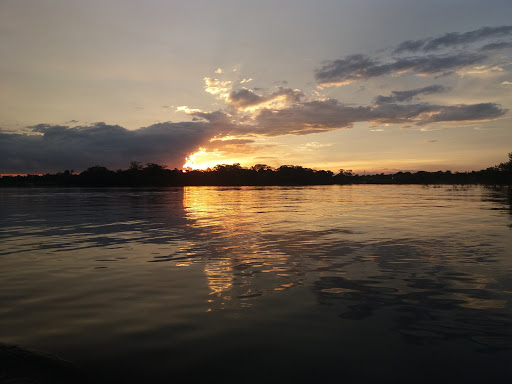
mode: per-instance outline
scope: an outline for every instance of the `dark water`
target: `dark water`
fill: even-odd
[[[170,382],[197,378],[230,382],[334,382],[338,383],[399,382],[511,382],[512,373],[512,198],[510,192],[479,188],[402,186],[329,186],[325,187],[226,188],[198,187],[167,189],[0,189],[0,342],[49,353],[74,363],[91,382]]]

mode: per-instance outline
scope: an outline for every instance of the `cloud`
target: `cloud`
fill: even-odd
[[[312,133],[326,132],[337,129],[352,127],[353,123],[359,121],[364,121],[371,113],[371,108],[362,106],[358,107],[345,106],[334,99],[305,102],[278,110],[274,109],[262,109],[256,118],[256,126],[252,133],[261,134],[267,136],[274,136],[290,134],[297,135],[306,135]]]
[[[240,89],[242,90],[232,91],[227,98],[227,103],[237,108],[243,109],[244,108],[253,106],[262,103],[264,100],[264,98],[247,89]]]
[[[186,156],[214,135],[207,123],[199,122],[185,122],[181,123],[161,123],[131,131],[117,125],[98,123],[88,126],[74,127],[44,124],[40,124],[32,127],[33,134],[27,135],[20,134],[0,133],[0,173],[27,173],[54,172],[69,169],[82,170],[95,164],[104,165],[111,168],[126,168],[131,161],[153,162],[167,165],[171,168],[181,167]]]
[[[479,49],[482,51],[487,51],[496,50],[507,49],[512,48],[512,42],[500,42],[496,43],[491,43],[484,46]]]
[[[333,145],[332,143],[328,144],[324,144],[316,142],[309,142],[304,145],[305,146],[300,146],[299,149],[309,152],[312,152],[322,148],[329,147]]]
[[[275,145],[254,145],[255,141],[250,139],[213,139],[207,144],[203,146],[207,151],[211,152],[215,151],[225,153],[247,154],[251,154],[259,151],[264,148],[269,148]]]
[[[226,98],[230,91],[232,86],[230,81],[222,81],[218,79],[214,78],[204,77],[205,86],[204,87],[205,91],[220,98]]]
[[[422,126],[433,123],[446,122],[481,121],[493,120],[503,116],[508,111],[495,103],[484,103],[467,105],[463,104],[450,106],[434,105],[425,103],[419,104],[406,104],[386,103],[381,105],[365,106],[351,106],[345,105],[334,99],[304,102],[280,110],[270,109],[262,109],[256,117],[254,125],[237,126],[230,134],[256,134],[264,136],[297,135],[305,135],[331,131],[339,129],[350,128],[357,122],[371,122],[377,124],[413,124],[417,126]]]
[[[480,104],[464,105],[442,106],[431,112],[418,123],[418,125],[424,125],[439,122],[457,122],[493,120],[503,116],[508,110],[501,108],[498,104],[492,103],[478,103]]]
[[[392,104],[382,104],[372,109],[372,119],[371,115],[368,120],[378,123],[398,124],[407,123],[413,123],[419,126],[423,126],[428,124],[442,122],[488,121],[496,119],[505,115],[507,110],[494,103],[484,103],[468,105],[464,104],[447,106],[424,104],[410,104],[406,105]]]
[[[394,53],[400,53],[408,51],[418,51],[420,50],[426,52],[446,48],[454,47],[476,42],[492,38],[507,36],[512,34],[512,26],[501,26],[499,27],[484,27],[477,30],[461,33],[454,32],[445,34],[436,38],[429,38],[417,40],[411,40],[401,43],[394,51]]]
[[[452,72],[484,61],[488,57],[482,54],[470,53],[458,53],[451,55],[432,55],[401,58],[385,63],[375,59],[362,55],[355,55],[349,56],[344,59],[335,60],[327,63],[316,71],[315,75],[318,85],[322,87],[331,86],[339,86],[351,83],[360,80],[366,80],[370,78],[386,75],[397,75],[409,72],[418,75],[445,75]]]
[[[462,73],[470,67],[477,65],[486,65],[490,68],[496,68],[496,64],[488,63],[495,60],[492,51],[507,49],[512,47],[512,42],[496,41],[487,40],[512,35],[512,26],[502,26],[500,27],[484,27],[473,31],[462,33],[448,33],[436,38],[429,38],[417,40],[409,40],[402,43],[393,51],[394,56],[379,58],[374,58],[360,54],[351,55],[337,60],[328,61],[314,72],[318,87],[339,86],[362,80],[388,75],[398,75],[406,73],[423,76],[439,76],[451,74],[455,72]],[[479,48],[467,44],[488,41],[485,45]],[[443,48],[449,48],[451,50],[436,52]],[[404,53],[408,55],[395,56]]]
[[[493,73],[503,72],[504,70],[502,66],[498,65],[480,65],[482,66],[477,66],[469,68],[465,68],[457,71],[458,74],[462,77],[466,76],[467,75],[483,75]]]
[[[400,53],[406,51],[416,51],[420,49],[425,43],[425,40],[409,40],[400,44],[394,51],[394,53]]]
[[[380,95],[375,98],[375,102],[378,104],[387,103],[403,102],[412,100],[416,96],[423,94],[432,94],[446,92],[447,88],[443,86],[439,85],[433,85],[417,89],[402,91],[392,91],[392,96],[380,96]]]
[[[237,109],[243,110],[249,108],[260,106],[265,104],[268,105],[278,101],[281,101],[287,104],[300,101],[300,100],[304,95],[301,91],[288,88],[279,88],[278,91],[265,95],[259,95],[248,89],[242,89],[230,92],[226,100],[227,104]]]
[[[404,102],[409,102],[419,96],[445,92],[449,89],[440,85],[431,85],[425,87],[400,91],[394,91],[388,96],[376,96],[373,105],[361,106],[346,105],[335,99],[323,99],[319,97],[315,100],[305,96],[301,91],[288,88],[279,88],[276,92],[265,94],[258,94],[253,90],[246,89],[234,90],[229,93],[225,100],[228,109],[224,111],[208,112],[190,112],[194,117],[206,120],[218,133],[219,137],[256,135],[269,137],[287,135],[305,135],[349,128],[359,122],[369,122],[375,124],[404,124],[418,126],[443,122],[482,121],[492,120],[503,116],[508,111],[495,103],[440,105],[426,103],[400,104]],[[349,71],[354,71],[358,64],[368,68],[380,65],[361,55],[350,59]],[[421,70],[428,71],[427,65],[423,61]],[[382,73],[382,68],[369,71],[373,73]],[[405,68],[400,63],[392,68]],[[448,66],[444,63],[444,69]]]

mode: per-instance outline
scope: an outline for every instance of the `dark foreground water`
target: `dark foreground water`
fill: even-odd
[[[43,368],[46,363],[9,354],[9,345],[49,353],[74,364],[80,375],[93,383],[184,382],[197,378],[227,382],[322,382],[353,383],[394,382],[507,383],[512,379],[512,203],[511,193],[480,188],[401,186],[328,186],[324,187],[251,187],[233,188],[195,187],[164,189],[0,189],[0,344],[0,381],[11,382],[16,375],[51,375],[59,367]]]

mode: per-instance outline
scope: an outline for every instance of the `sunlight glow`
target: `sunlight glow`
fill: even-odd
[[[257,162],[250,153],[242,154],[235,151],[235,153],[230,153],[229,145],[220,150],[216,149],[212,150],[202,147],[196,152],[188,156],[185,163],[182,168],[184,171],[213,169],[216,166],[222,164],[233,164],[238,163],[244,166],[251,166]]]
[[[189,170],[206,169],[206,167],[204,168],[200,165],[196,163],[196,161],[197,157],[201,155],[206,153],[206,149],[202,147],[198,151],[192,154],[186,158],[186,161],[182,168],[185,170]]]
[[[255,105],[251,105],[246,107],[239,107],[240,110],[247,112],[253,113],[258,111],[262,109],[276,109],[278,110],[283,109],[289,104],[287,100],[287,95],[279,95],[267,100],[262,102]],[[254,118],[257,116],[251,116]]]
[[[184,112],[187,114],[192,114],[198,112],[203,112],[199,109],[190,108],[187,106],[180,106],[176,108],[177,113],[178,112]]]
[[[237,158],[227,158],[223,156],[222,152],[216,150],[212,151],[208,151],[207,148],[201,147],[198,151],[192,154],[186,158],[186,161],[182,168],[186,171],[195,170],[206,170],[209,168],[213,168],[217,165],[222,164],[228,164],[240,162]]]

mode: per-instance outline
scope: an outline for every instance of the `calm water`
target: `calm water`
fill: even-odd
[[[381,382],[510,382],[512,375],[512,198],[510,192],[479,188],[402,186],[328,186],[324,187],[194,187],[166,189],[0,189],[0,342],[49,353],[74,363],[93,382],[170,382],[179,378],[221,378],[224,382],[281,381],[354,383]]]

